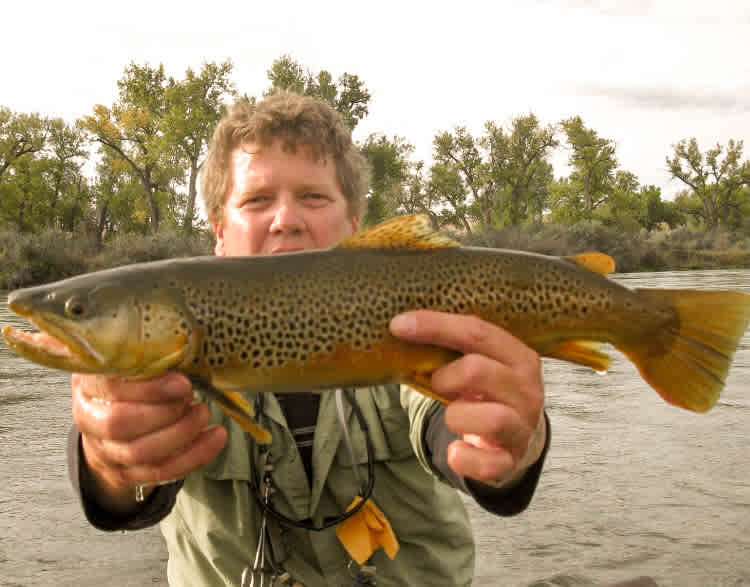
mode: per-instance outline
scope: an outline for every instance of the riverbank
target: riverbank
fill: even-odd
[[[631,233],[597,223],[581,223],[573,226],[548,225],[532,228],[515,227],[454,236],[465,245],[515,249],[556,256],[564,256],[586,251],[601,251],[615,258],[618,272],[629,272],[750,268],[750,235],[719,230],[703,231],[683,227],[675,230]],[[85,237],[48,230],[39,234],[21,233],[0,230],[0,289],[10,289],[54,281],[75,275],[121,265],[171,258],[212,254],[213,238],[207,231],[188,236],[165,230],[155,235],[120,235],[106,241],[100,246]]]

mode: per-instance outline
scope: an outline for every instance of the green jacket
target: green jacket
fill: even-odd
[[[401,547],[393,561],[379,549],[370,561],[377,567],[377,585],[470,585],[474,568],[474,545],[467,515],[457,491],[442,481],[423,445],[424,427],[439,403],[407,388],[393,385],[357,390],[354,395],[367,424],[375,453],[375,484],[372,498],[390,520]],[[213,420],[227,427],[230,436],[226,447],[216,460],[185,479],[171,513],[160,524],[169,549],[168,576],[171,586],[239,585],[244,568],[253,565],[262,515],[248,484],[258,462],[258,448],[255,442],[219,410],[212,406]],[[312,488],[275,395],[267,394],[262,422],[272,431],[271,460],[274,466],[272,505],[283,514],[294,519],[310,518],[318,526],[324,517],[341,515],[356,495],[358,488],[336,413],[335,394],[322,393],[314,440]],[[298,582],[308,587],[352,585],[354,581],[347,554],[332,528],[318,532],[286,527],[269,518],[269,536],[275,560]],[[364,436],[349,404],[344,405],[356,460],[363,477],[367,477],[367,457]]]
[[[548,435],[543,454],[516,485],[507,489],[492,489],[457,476],[445,462],[446,447],[456,437],[444,424],[441,405],[421,394],[395,384],[358,390],[353,394],[365,420],[374,449],[375,484],[372,498],[388,518],[400,543],[400,550],[393,561],[380,550],[372,557],[378,585],[470,585],[474,568],[474,544],[465,510],[455,486],[468,493],[487,511],[503,516],[515,515],[527,507],[535,491],[550,440],[549,420],[545,417]],[[213,421],[226,427],[230,435],[226,447],[214,461],[182,480],[160,486],[135,514],[122,518],[100,508],[86,495],[87,471],[82,455],[80,432],[73,425],[68,439],[69,477],[90,523],[104,531],[135,530],[161,522],[169,552],[168,575],[170,584],[179,586],[240,585],[243,573],[254,562],[262,516],[249,483],[258,466],[258,445],[215,406],[211,406]],[[310,518],[317,526],[325,518],[341,515],[359,491],[337,413],[334,392],[321,394],[312,455],[312,488],[276,396],[266,393],[261,423],[272,431],[271,458],[275,491],[270,502],[279,513],[295,520]],[[269,517],[268,526],[273,559],[294,578],[288,585],[327,586],[353,585],[348,556],[336,538],[334,527],[318,533],[280,525]],[[361,478],[366,476],[367,452],[365,438],[351,407],[345,402],[345,417]]]

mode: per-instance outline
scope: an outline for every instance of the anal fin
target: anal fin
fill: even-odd
[[[436,393],[432,390],[429,377],[422,375],[416,375],[413,380],[410,380],[404,383],[418,392],[438,401],[444,405],[448,405],[449,401],[447,398]]]
[[[564,341],[548,348],[544,348],[540,353],[544,356],[563,360],[589,367],[599,372],[606,372],[609,368],[611,361],[610,357],[601,350],[605,344],[597,341],[579,340]]]

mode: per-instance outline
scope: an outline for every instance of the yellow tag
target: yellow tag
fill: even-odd
[[[399,546],[397,539],[386,517],[370,498],[368,499],[359,511],[336,527],[336,533],[340,541],[353,560],[362,566],[378,548],[382,547],[389,558],[393,559],[398,552]],[[357,496],[347,509],[349,511],[361,502],[362,498]]]

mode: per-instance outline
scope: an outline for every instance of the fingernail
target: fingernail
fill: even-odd
[[[392,319],[390,323],[390,328],[394,335],[412,336],[416,334],[417,325],[416,322],[416,317],[410,313],[406,313],[404,314],[399,314]]]

